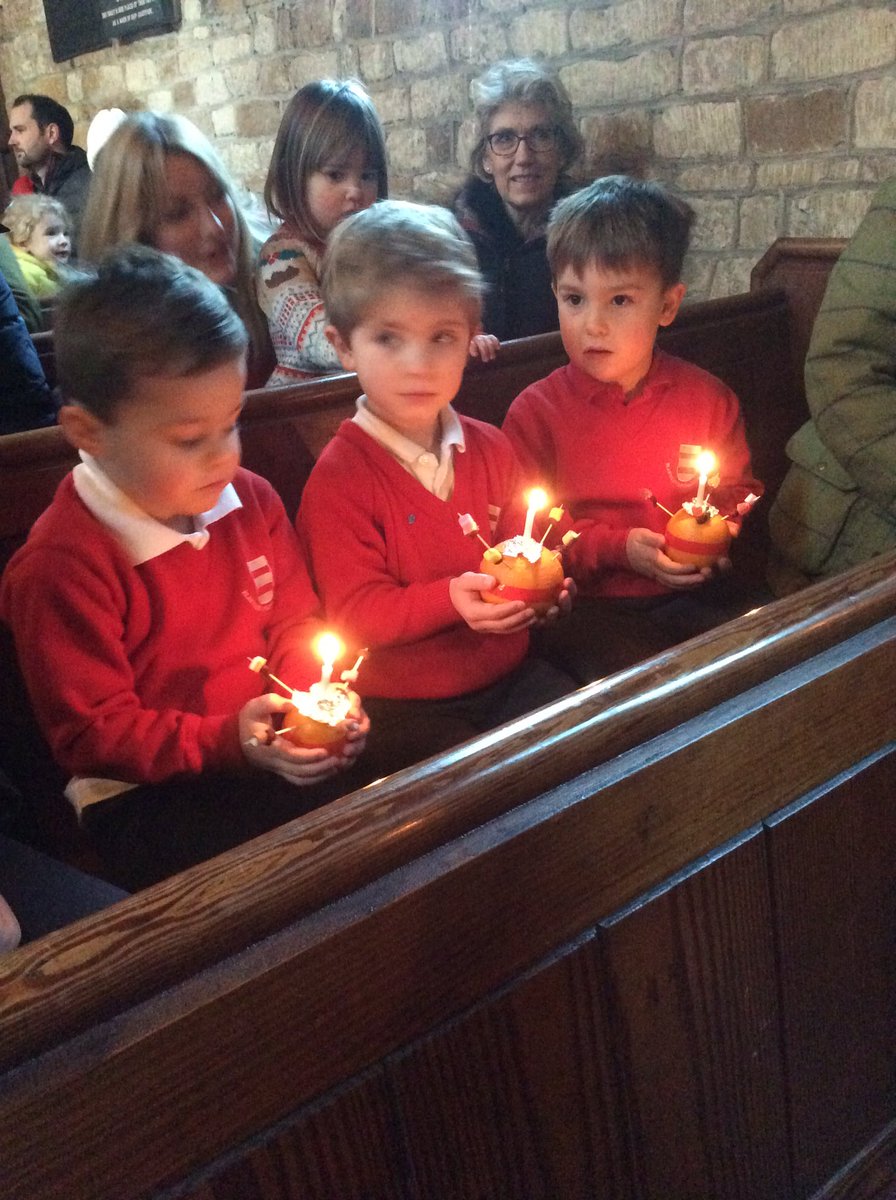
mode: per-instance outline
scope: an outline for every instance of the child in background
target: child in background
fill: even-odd
[[[542,649],[583,683],[647,657],[745,610],[753,602],[704,569],[673,562],[664,552],[666,515],[652,503],[646,489],[673,513],[697,492],[696,456],[702,448],[715,453],[721,475],[711,479],[712,503],[727,515],[761,486],[754,480],[737,397],[722,383],[702,369],[655,349],[656,330],[673,322],[686,289],[680,275],[693,217],[691,208],[653,183],[612,175],[559,202],[548,226],[548,257],[559,307],[560,331],[570,363],[525,390],[511,405],[503,427],[527,473],[567,506],[578,535],[566,559],[580,596],[570,622],[546,633]]]
[[[41,194],[15,196],[3,215],[3,222],[8,229],[10,241],[29,290],[39,300],[49,299],[56,295],[64,280],[61,270],[67,266],[71,252],[71,224],[64,205],[54,198]]]
[[[358,82],[323,80],[307,84],[296,92],[286,108],[279,127],[264,190],[265,201],[270,212],[284,222],[261,248],[257,282],[258,301],[267,318],[278,364],[268,384],[276,385],[341,370],[339,356],[325,335],[327,321],[320,292],[321,266],[327,240],[335,226],[347,215],[368,207],[388,194],[386,154],[382,128],[370,97]]]
[[[133,890],[240,843],[343,792],[337,772],[350,764],[363,745],[366,721],[361,713],[343,758],[296,747],[274,736],[275,720],[289,701],[261,691],[248,659],[263,654],[280,677],[302,689],[319,676],[320,665],[310,660],[318,604],[292,527],[270,484],[239,467],[238,421],[243,402],[247,332],[222,291],[197,270],[155,250],[134,246],[106,259],[96,278],[73,285],[61,295],[55,327],[58,379],[64,402],[59,422],[82,456],[5,571],[0,589],[0,617],[10,626],[32,706],[57,762],[72,778],[67,789],[113,880]]]
[[[520,600],[494,605],[481,597],[496,581],[478,571],[483,548],[462,532],[457,516],[468,513],[495,541],[522,531],[523,485],[512,449],[500,430],[456,414],[450,405],[460,386],[470,340],[479,330],[483,285],[472,244],[447,210],[386,200],[344,221],[332,234],[324,266],[323,294],[329,321],[327,333],[346,370],[356,371],[365,394],[320,456],[305,487],[297,522],[326,613],[350,643],[369,646],[363,688],[373,730],[363,766],[373,778],[435,753],[565,694],[574,686],[567,676],[526,654],[535,613]]]

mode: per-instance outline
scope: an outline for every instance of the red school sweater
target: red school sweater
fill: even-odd
[[[636,396],[627,399],[620,385],[600,383],[570,363],[524,390],[511,405],[503,426],[529,479],[541,482],[554,502],[564,504],[579,537],[564,554],[565,569],[575,578],[581,595],[607,598],[668,594],[667,588],[631,570],[624,549],[629,530],[638,526],[662,533],[669,517],[642,496],[647,488],[672,512],[696,495],[698,478],[692,464],[695,446],[712,451],[718,459],[720,479],[710,490],[711,502],[727,516],[750,491],[761,493],[762,487],[752,476],[749,453],[737,397],[720,380],[695,365],[656,350],[650,372]]]
[[[295,534],[279,499],[266,480],[240,469],[233,483],[243,505],[208,526],[209,540],[201,550],[185,543],[134,567],[118,541],[79,499],[70,474],[62,481],[51,504],[5,570],[0,591],[0,617],[12,628],[19,660],[37,718],[58,763],[73,775],[107,777],[135,783],[154,783],[180,773],[245,767],[238,734],[238,711],[266,688],[248,668],[248,658],[261,653],[275,672],[296,688],[304,688],[320,673],[309,645],[322,626],[313,616],[319,608]]]
[[[488,542],[521,532],[518,465],[507,439],[498,429],[461,416],[466,450],[455,454],[454,496],[446,502],[433,495],[358,425],[346,419],[320,456],[304,488],[297,523],[326,614],[349,645],[371,649],[358,684],[362,695],[410,699],[453,697],[490,685],[518,666],[528,648],[528,632],[502,635],[473,632],[459,616],[449,597],[450,578],[480,569],[482,543],[461,533],[457,513],[471,513]]]

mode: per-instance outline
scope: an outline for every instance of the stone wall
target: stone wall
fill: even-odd
[[[3,0],[0,10],[0,81],[8,101],[22,90],[49,92],[67,105],[76,118],[81,144],[88,119],[101,107],[177,109],[193,119],[214,139],[235,176],[256,193],[261,189],[282,106],[296,87],[321,76],[358,75],[372,92],[387,131],[393,195],[430,200],[445,199],[462,176],[470,141],[470,82],[486,64],[504,57],[533,53],[552,62],[571,94],[587,142],[587,175],[623,168],[646,172],[680,187],[700,215],[687,270],[693,296],[724,295],[746,289],[750,267],[775,238],[782,235],[849,236],[864,213],[876,183],[896,171],[896,12],[890,0],[596,0],[580,2],[497,0],[182,0],[182,24],[177,32],[103,50],[60,65],[52,63],[41,0]]]

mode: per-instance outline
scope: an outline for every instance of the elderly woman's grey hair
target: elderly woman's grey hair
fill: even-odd
[[[470,163],[472,173],[487,182],[491,178],[484,170],[483,161],[487,138],[493,116],[506,104],[540,105],[544,107],[557,132],[561,153],[560,174],[564,174],[582,153],[583,142],[575,122],[571,101],[560,79],[546,66],[529,57],[495,63],[474,83],[474,113],[478,128],[478,138],[471,152]]]

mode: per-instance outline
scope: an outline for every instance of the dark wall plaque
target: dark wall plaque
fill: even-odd
[[[57,62],[63,61],[99,48],[108,44],[108,38],[104,35],[99,10],[90,0],[43,0],[53,60]]]
[[[176,21],[175,6],[172,0],[94,0],[100,13],[104,33],[107,39],[126,38],[145,36],[153,32],[160,32],[172,28]]]
[[[129,40],[174,29],[180,21],[180,0],[43,0],[53,60],[59,62],[109,45],[115,40]]]

